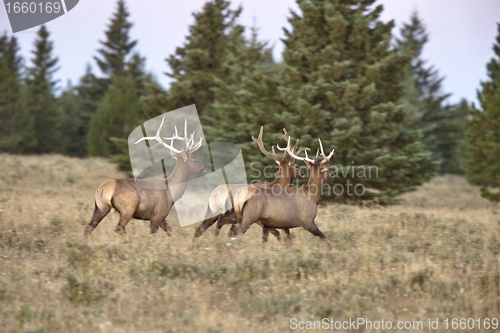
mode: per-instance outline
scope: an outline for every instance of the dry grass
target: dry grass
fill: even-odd
[[[500,301],[500,271],[497,263],[500,250],[500,208],[480,198],[477,190],[458,177],[440,177],[404,197],[404,203],[398,206],[369,208],[335,205],[321,206],[317,221],[334,248],[330,251],[305,230],[293,229],[293,246],[287,249],[271,236],[269,244],[261,246],[260,227],[252,227],[247,234],[235,240],[227,239],[225,227],[218,240],[214,240],[210,228],[194,246],[191,241],[196,225],[180,228],[173,213],[168,219],[174,233],[170,239],[160,230],[156,237],[149,236],[149,222],[133,221],[127,226],[128,236],[122,237],[113,232],[118,216],[112,213],[95,230],[87,244],[82,241],[81,235],[92,214],[94,191],[103,180],[119,176],[112,165],[100,159],[74,159],[58,156],[20,156],[0,155],[0,209],[4,210],[0,228],[0,320],[3,332],[276,332],[288,330],[290,317],[302,320],[320,320],[325,317],[341,320],[362,317],[371,320],[423,320],[426,326],[429,318],[487,318],[499,317]]]

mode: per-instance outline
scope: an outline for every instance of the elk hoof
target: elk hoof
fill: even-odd
[[[87,238],[91,233],[94,229],[93,227],[89,226],[88,225],[85,229],[83,234],[84,238]]]
[[[125,228],[121,227],[122,226],[118,226],[115,228],[115,232],[116,232],[122,236],[124,236],[126,233]]]

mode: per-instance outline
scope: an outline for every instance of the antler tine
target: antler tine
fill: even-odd
[[[314,160],[309,159],[307,155],[307,151],[309,148],[300,149],[300,152],[305,151],[306,153],[306,157],[304,158],[297,156],[299,154],[295,154],[294,150],[291,146],[291,140],[289,136],[287,142],[287,146],[286,148],[282,148],[277,145],[277,148],[282,151],[286,151],[291,157],[298,160],[302,160],[310,163],[314,163]]]
[[[188,150],[191,152],[191,153],[197,150],[201,147],[203,139],[204,138],[200,138],[199,142]]]
[[[321,162],[324,163],[325,163],[329,161],[333,155],[334,151],[334,148],[328,156],[325,155],[322,144],[321,139],[319,139],[319,141],[321,152],[321,156],[325,159]]]
[[[263,130],[263,126],[261,126],[259,135],[257,139],[254,139],[256,138],[252,136],[253,141],[257,143],[261,151],[264,155],[269,156],[276,160],[281,160],[282,158],[274,153],[274,149],[273,148],[273,153],[269,153],[265,148],[262,140]]]
[[[194,131],[192,135],[191,134],[191,138],[189,138],[187,130],[187,120],[185,117],[184,131],[185,129],[184,136],[182,137],[178,135],[177,127],[175,125],[174,130],[174,134],[172,137],[166,138],[165,136],[165,139],[170,140],[174,140],[174,139],[178,140],[185,141],[186,145],[186,150],[189,150],[192,145],[193,144],[191,144],[194,138]]]
[[[161,123],[154,137],[143,137],[135,142],[134,144],[147,140],[155,140],[160,144],[166,148],[176,153],[182,152],[173,147],[173,140],[171,141],[171,145],[169,145],[162,140],[160,136],[160,133],[164,123],[165,117],[165,115],[162,119]]]

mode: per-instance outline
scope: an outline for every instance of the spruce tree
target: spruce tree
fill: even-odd
[[[30,129],[33,140],[32,153],[45,153],[58,151],[60,148],[60,130],[58,122],[59,115],[55,97],[54,95],[56,82],[53,78],[54,72],[58,70],[57,64],[58,59],[52,55],[53,45],[49,38],[50,34],[43,24],[39,30],[34,44],[35,48],[32,52],[34,56],[31,60],[32,64],[27,70],[27,75],[25,80],[27,96],[26,96],[28,112],[33,119],[33,128]]]
[[[31,145],[31,138],[26,130],[31,127],[32,122],[29,116],[26,112],[22,89],[21,75],[22,57],[18,54],[19,48],[15,37],[9,38],[5,33],[0,39],[0,151],[15,153],[21,153],[26,152]]]
[[[103,90],[106,94],[93,115],[89,127],[87,138],[88,155],[96,156],[113,157],[111,161],[116,163],[120,170],[130,170],[130,163],[124,163],[128,158],[128,145],[125,139],[143,117],[139,98],[145,93],[144,84],[150,80],[150,76],[145,74],[144,69],[145,59],[133,50],[138,41],[130,39],[129,34],[132,24],[129,20],[129,13],[123,0],[118,0],[117,9],[113,16],[106,32],[106,40],[101,42],[103,47],[97,51],[101,57],[94,57],[104,77],[95,79],[90,76],[88,77],[93,83],[86,92],[94,92],[94,87],[107,86]],[[121,109],[115,106],[120,105]],[[124,100],[128,104],[123,104]]]
[[[104,97],[102,102],[98,107],[96,112],[91,119],[87,136],[87,144],[88,154],[92,156],[99,156],[108,157],[112,155],[124,153],[111,142],[111,138],[126,139],[132,130],[141,123],[141,106],[137,96],[136,88],[133,79],[127,76],[116,76],[112,78],[112,85]]]
[[[493,201],[500,201],[500,165],[499,161],[500,151],[500,24],[498,24],[498,33],[493,49],[495,56],[487,65],[487,73],[489,80],[481,83],[481,90],[478,90],[477,94],[482,110],[472,106],[470,118],[466,123],[466,131],[468,142],[468,146],[466,164],[467,175],[470,181],[481,186],[481,192],[482,196]]]
[[[66,155],[82,157],[86,155],[86,137],[88,125],[88,119],[76,92],[76,91],[69,81],[67,86],[57,100],[59,110],[60,118],[59,120],[61,132],[61,143],[60,152]]]
[[[201,12],[193,14],[196,22],[189,27],[189,34],[184,45],[176,49],[175,54],[166,59],[172,71],[166,74],[174,79],[169,90],[167,108],[164,112],[196,103],[197,110],[200,115],[217,119],[217,113],[212,105],[219,99],[213,89],[217,88],[216,79],[227,80],[229,73],[228,54],[237,52],[244,43],[243,32],[243,27],[235,23],[241,12],[241,7],[234,11],[229,9],[230,1],[220,0],[211,0],[206,2]]]
[[[431,160],[440,163],[440,173],[450,172],[461,173],[461,169],[455,155],[453,153],[463,140],[464,134],[463,126],[465,114],[461,112],[462,108],[443,104],[450,94],[442,93],[441,84],[444,78],[439,76],[438,71],[431,66],[427,66],[421,55],[424,46],[429,40],[426,30],[417,13],[413,11],[409,23],[404,24],[400,32],[401,38],[396,39],[396,46],[400,52],[410,57],[411,61],[406,71],[405,86],[401,101],[415,119],[414,128],[420,128],[423,133],[424,148],[432,152]]]
[[[230,78],[226,80],[216,79],[217,88],[213,90],[218,95],[218,101],[212,105],[217,110],[220,121],[211,126],[206,126],[206,134],[214,141],[222,141],[236,143],[240,146],[246,164],[248,180],[250,182],[265,180],[267,175],[272,176],[277,169],[273,160],[261,154],[250,136],[258,136],[261,124],[265,124],[263,140],[268,149],[277,143],[286,144],[276,134],[282,132],[284,122],[278,123],[277,118],[285,109],[279,96],[278,88],[282,83],[283,74],[280,66],[275,64],[272,57],[272,49],[268,47],[266,42],[260,41],[255,26],[252,30],[252,37],[238,52],[227,54],[231,59],[229,69]],[[266,169],[266,176],[260,171]]]
[[[331,183],[339,184],[331,192],[341,201],[377,199],[381,202],[392,202],[396,195],[413,189],[432,177],[437,165],[428,162],[430,153],[422,149],[420,130],[408,128],[412,121],[399,100],[403,92],[404,73],[409,60],[392,49],[390,45],[393,22],[385,23],[378,20],[383,6],[372,7],[375,0],[341,0],[335,1],[303,0],[297,2],[302,14],[292,12],[289,21],[293,29],[285,31],[284,63],[278,67],[283,76],[281,83],[277,76],[268,80],[264,79],[254,85],[255,89],[271,89],[266,93],[255,94],[256,99],[248,102],[246,116],[255,127],[264,125],[273,132],[267,135],[275,140],[282,135],[282,128],[286,127],[292,138],[300,138],[300,145],[309,147],[313,156],[319,147],[318,138],[322,140],[325,149],[336,149],[332,161],[339,174]],[[259,95],[266,96],[264,101],[273,100],[277,102],[267,105],[259,99]],[[271,81],[280,82],[267,85]]]
[[[106,78],[109,79],[114,76],[120,76],[129,75],[131,71],[133,72],[141,68],[143,60],[136,53],[132,57],[128,56],[137,43],[137,40],[130,40],[129,32],[133,24],[128,19],[129,15],[124,0],[119,0],[117,4],[117,9],[113,16],[106,32],[106,41],[100,41],[102,47],[98,51],[101,57],[94,57],[99,67]]]

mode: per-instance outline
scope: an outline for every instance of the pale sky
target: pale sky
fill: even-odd
[[[440,75],[445,77],[443,84],[444,92],[453,94],[447,101],[454,104],[464,97],[470,101],[476,101],[476,94],[480,81],[486,79],[486,64],[494,55],[492,48],[497,32],[496,22],[500,22],[500,0],[377,0],[385,6],[381,19],[387,21],[394,19],[396,24],[395,32],[399,35],[399,28],[403,22],[408,22],[412,11],[417,9],[430,37],[430,41],[425,45],[423,57],[439,71]],[[176,47],[182,45],[188,32],[188,26],[194,22],[192,12],[201,10],[206,0],[127,0],[126,4],[130,13],[130,19],[134,24],[131,30],[131,37],[138,40],[137,50],[146,60],[146,69],[154,74],[164,87],[169,87],[169,78],[162,73],[170,71],[164,59],[174,52]],[[93,59],[100,45],[98,41],[105,38],[104,32],[116,7],[116,0],[81,0],[73,10],[46,24],[54,44],[54,54],[58,56],[60,69],[55,75],[60,80],[59,87],[65,86],[68,79],[77,85],[79,78],[83,75],[86,64],[91,63],[95,73],[100,74]],[[232,9],[242,4],[243,10],[239,23],[246,27],[247,34],[254,21],[259,29],[260,38],[274,45],[274,56],[280,61],[283,44],[280,39],[284,37],[282,28],[288,26],[287,18],[291,9],[297,10],[297,6],[293,0],[243,0],[232,2]],[[31,53],[38,26],[15,34],[21,46],[21,52],[25,59],[31,58]],[[12,34],[4,5],[0,5],[0,32],[6,31]]]

